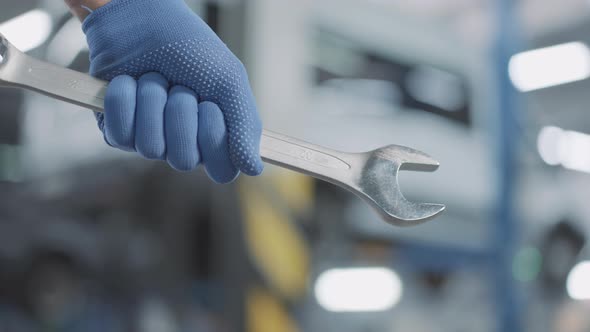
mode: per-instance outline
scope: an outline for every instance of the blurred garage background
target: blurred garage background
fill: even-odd
[[[428,152],[442,163],[439,172],[402,175],[401,185],[409,199],[447,204],[447,211],[440,218],[413,228],[395,228],[384,223],[362,201],[335,187],[270,165],[261,178],[241,178],[233,185],[213,186],[201,171],[182,175],[163,166],[106,147],[89,111],[28,92],[0,88],[0,331],[253,332],[339,331],[346,332],[401,331],[551,331],[574,332],[590,331],[590,119],[590,3],[585,0],[317,0],[237,0],[209,1],[187,0],[247,65],[266,128],[344,151],[362,151],[394,143]],[[80,25],[58,0],[1,0],[0,29],[18,48],[44,60],[80,71],[88,71],[88,53]]]

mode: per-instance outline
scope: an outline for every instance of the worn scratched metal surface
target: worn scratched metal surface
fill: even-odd
[[[405,199],[399,187],[398,176],[400,170],[421,171],[434,171],[439,167],[438,162],[422,152],[405,147],[393,145],[362,153],[347,153],[333,150],[298,140],[294,138],[265,130],[262,135],[261,152],[263,159],[267,162],[315,177],[337,185],[351,191],[363,199],[378,211],[385,221],[398,226],[414,225],[433,218],[445,209],[445,205],[411,202]],[[12,46],[4,37],[0,34],[0,86],[18,87],[36,91],[57,99],[85,107],[102,113],[107,83],[87,75],[40,61],[24,54]]]

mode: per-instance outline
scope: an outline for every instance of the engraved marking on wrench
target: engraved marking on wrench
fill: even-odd
[[[324,167],[336,169],[351,169],[350,165],[338,158],[319,151],[307,148],[289,141],[274,137],[262,137],[268,141],[263,145],[263,149],[274,151],[281,154],[289,157],[298,159]],[[278,144],[277,140],[289,144],[285,149],[285,144]]]
[[[94,97],[98,100],[105,100],[101,96],[105,93],[97,95],[95,91],[88,91],[94,86],[91,83],[82,79],[66,79],[66,86],[77,91],[82,94]],[[28,67],[28,73],[37,80],[42,81],[50,81],[54,84],[59,84],[58,82],[52,81],[49,78],[51,73],[51,69]],[[102,90],[106,89],[105,85]],[[42,73],[47,71],[47,74]]]

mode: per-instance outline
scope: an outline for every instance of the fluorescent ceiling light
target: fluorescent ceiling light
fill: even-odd
[[[24,52],[31,50],[41,45],[46,41],[50,34],[52,26],[52,17],[46,12],[39,9],[35,9],[13,18],[0,24],[0,31],[15,47]]]
[[[540,132],[537,143],[538,147],[538,151],[542,159],[549,165],[561,165],[568,169],[590,173],[590,146],[590,135],[574,131],[568,131],[555,127],[545,127]]]
[[[521,91],[525,92],[582,80],[590,77],[590,51],[586,45],[580,42],[573,42],[529,51],[514,55],[510,60],[509,65],[509,72],[510,78],[514,85]]]
[[[559,149],[562,137],[564,131],[560,128],[551,126],[547,127],[543,127],[538,136],[537,145],[538,151],[540,155],[544,162],[550,165],[556,166],[561,164],[561,158]]]
[[[572,269],[568,275],[567,280],[566,286],[568,294],[572,299],[579,300],[590,300],[590,261],[584,261],[579,263]]]
[[[559,152],[562,166],[569,169],[586,172],[590,172],[590,135],[572,131],[566,131],[563,135],[559,148]]]
[[[400,279],[396,273],[390,269],[386,268],[343,268],[324,271],[318,278],[315,285],[315,295],[319,303],[324,309],[334,312],[360,312],[383,311],[390,309],[398,303],[402,294],[402,284]]]

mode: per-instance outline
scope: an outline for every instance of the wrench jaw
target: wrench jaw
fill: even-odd
[[[402,170],[428,172],[434,172],[440,167],[440,163],[428,155],[420,151],[407,147],[396,145],[391,145],[372,151],[371,153],[394,163],[398,163],[400,165],[399,169]]]
[[[8,82],[6,75],[10,54],[14,48],[2,34],[0,34],[0,86],[6,86]]]
[[[2,65],[7,58],[8,48],[6,39],[0,34],[0,65]]]
[[[406,199],[400,189],[398,178],[400,170],[427,171],[435,171],[439,165],[437,161],[422,152],[405,147],[392,145],[368,153],[366,162],[361,172],[358,183],[362,198],[375,208],[384,218],[389,223],[398,226],[411,226],[419,224],[434,218],[445,210],[445,206],[440,204],[420,203],[411,202]]]
[[[27,57],[27,55],[18,50],[14,45],[9,42],[7,38],[0,33],[0,87],[20,87],[18,78],[19,68],[21,61],[18,59],[22,57]]]

